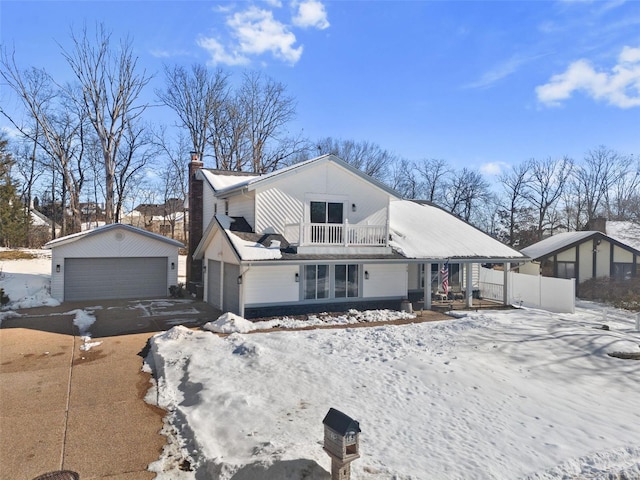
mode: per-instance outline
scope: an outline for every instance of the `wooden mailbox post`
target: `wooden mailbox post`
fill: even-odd
[[[359,450],[359,434],[361,431],[358,422],[345,414],[331,407],[323,420],[324,428],[324,450],[331,457],[332,463],[331,472],[332,480],[350,480],[350,463],[354,460],[360,457]]]

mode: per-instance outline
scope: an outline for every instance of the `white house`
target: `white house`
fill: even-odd
[[[470,273],[473,265],[486,262],[503,263],[522,261],[525,256],[435,206],[404,200],[393,190],[332,155],[325,155],[262,176],[204,169],[196,155],[190,163],[190,200],[191,231],[188,281],[202,285],[204,299],[216,307],[242,315],[248,318],[318,311],[343,311],[349,308],[399,308],[404,299],[422,299],[426,308],[430,308],[432,292],[439,286],[431,281],[446,262],[455,281],[471,303],[474,275]]]

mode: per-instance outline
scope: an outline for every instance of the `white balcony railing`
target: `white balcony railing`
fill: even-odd
[[[348,246],[352,245],[365,246],[388,246],[388,229],[386,225],[376,225],[356,224],[352,225],[347,222],[343,224],[317,223],[289,224],[285,226],[285,237],[290,243],[302,246],[306,245],[331,246]]]

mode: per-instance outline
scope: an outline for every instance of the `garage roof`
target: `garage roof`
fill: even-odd
[[[122,229],[148,237],[155,240],[164,242],[182,249],[184,246],[181,242],[152,232],[129,225],[117,223],[102,226],[92,229],[58,238],[51,241],[44,245],[44,247],[49,249],[75,242],[81,239],[104,233],[113,230]]]

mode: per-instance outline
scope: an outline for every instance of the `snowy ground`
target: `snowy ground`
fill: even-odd
[[[172,442],[161,459],[152,466],[158,479],[203,478],[237,479],[328,478],[330,459],[322,450],[322,419],[331,406],[361,421],[361,458],[353,462],[352,479],[469,479],[640,478],[640,362],[607,356],[612,352],[640,352],[640,338],[632,314],[582,302],[574,315],[560,315],[534,310],[476,312],[451,321],[400,326],[246,334],[235,333],[223,338],[208,332],[195,332],[179,326],[154,338],[152,349],[159,389],[149,396],[169,412],[166,430]],[[192,472],[175,469],[179,464],[193,468]],[[601,329],[604,320],[611,330]]]
[[[331,406],[361,422],[361,458],[353,463],[352,478],[361,480],[398,479],[640,479],[640,361],[624,360],[606,355],[613,352],[638,353],[640,342],[634,314],[580,301],[574,314],[555,314],[534,310],[474,312],[452,321],[406,325],[263,333],[241,318],[228,315],[206,326],[209,330],[231,333],[223,338],[210,331],[193,331],[179,326],[154,338],[148,367],[154,367],[159,381],[146,398],[168,410],[164,430],[169,442],[159,460],[150,466],[160,480],[215,478],[226,479],[329,479],[330,459],[322,450],[322,419]],[[58,304],[48,296],[50,263],[45,251],[37,260],[0,261],[0,285],[13,301],[0,312],[0,321],[16,308]],[[356,312],[333,319],[317,318],[318,323],[376,322],[390,317],[391,312]],[[88,309],[73,312],[80,331],[89,330],[94,317]],[[293,319],[280,319],[267,326],[299,327]],[[87,337],[84,348],[94,346]]]

